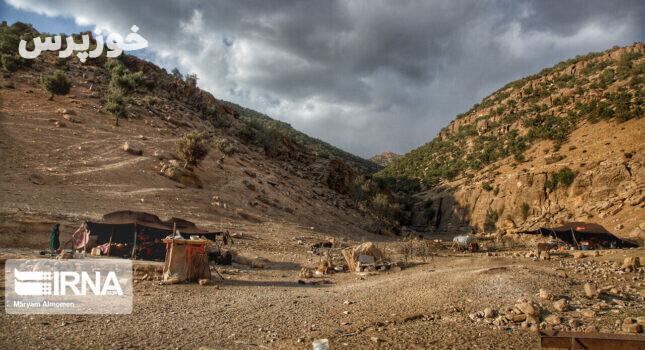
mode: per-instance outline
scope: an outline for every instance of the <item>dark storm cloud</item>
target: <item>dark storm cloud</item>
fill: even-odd
[[[182,71],[198,73],[201,87],[214,93],[216,97],[230,100],[288,122],[298,129],[362,156],[388,151],[403,153],[428,141],[458,113],[462,112],[504,84],[576,55],[643,40],[644,6],[641,1],[260,1],[155,1],[153,6],[149,2],[119,1],[88,3],[84,1],[8,0],[14,6],[51,15],[71,16],[78,22],[125,33],[132,24],[138,24],[141,34],[149,40],[149,50],[155,53],[155,61],[169,68],[178,64]]]

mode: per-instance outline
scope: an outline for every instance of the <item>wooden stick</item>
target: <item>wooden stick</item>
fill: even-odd
[[[114,226],[112,226],[111,234],[110,236],[109,243],[107,251],[107,256],[109,256],[111,248],[112,241],[114,232]]]
[[[131,256],[131,260],[134,260],[135,258],[135,254],[137,239],[137,225],[135,221],[134,226],[134,242]]]

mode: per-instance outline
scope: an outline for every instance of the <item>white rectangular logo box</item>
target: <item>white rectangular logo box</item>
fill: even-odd
[[[132,261],[122,259],[76,259],[62,260],[40,259],[8,259],[5,264],[5,309],[7,314],[130,314],[132,310]]]

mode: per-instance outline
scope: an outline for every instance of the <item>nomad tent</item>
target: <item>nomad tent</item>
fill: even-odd
[[[517,232],[524,234],[539,234],[561,240],[575,247],[579,247],[586,246],[592,249],[599,247],[626,248],[639,247],[634,243],[620,239],[608,231],[602,226],[598,224],[582,222],[571,222],[555,228],[547,228],[541,227],[536,230]]]
[[[118,211],[103,215],[102,222],[94,222],[88,221],[84,222],[74,235],[74,249],[85,249],[86,245],[98,247],[103,255],[130,257],[134,255],[136,259],[157,260],[163,260],[166,253],[166,247],[162,239],[172,234],[174,228],[184,239],[189,239],[192,234],[214,241],[223,232],[209,232],[198,228],[192,222],[174,217],[164,222],[155,215],[143,212],[131,211]],[[94,239],[96,244],[87,244]]]

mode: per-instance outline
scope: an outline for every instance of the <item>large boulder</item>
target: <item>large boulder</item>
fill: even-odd
[[[175,160],[172,160],[167,163],[163,163],[160,174],[172,180],[180,183],[186,186],[196,188],[202,188],[202,183],[200,179],[190,170],[180,166],[179,162]]]

